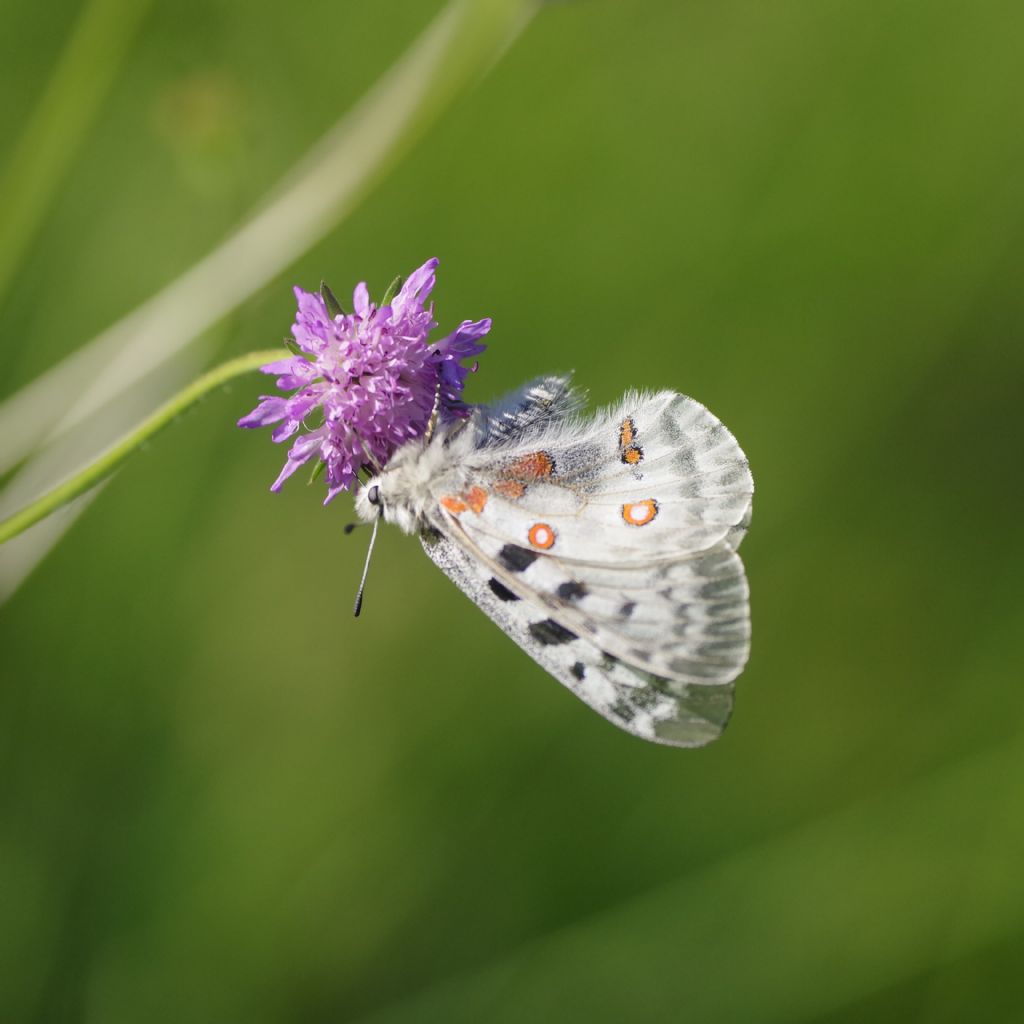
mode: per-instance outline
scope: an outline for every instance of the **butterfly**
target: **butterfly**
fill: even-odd
[[[469,418],[435,426],[423,437],[406,443],[356,493],[356,511],[362,521],[389,522],[418,536],[432,561],[536,662],[609,721],[644,740],[681,747],[701,746],[720,736],[733,708],[733,682],[748,659],[750,631],[747,580],[737,549],[750,522],[753,482],[746,457],[728,429],[700,403],[676,392],[627,393],[618,405],[584,419],[581,396],[567,377],[549,376],[534,380],[493,405],[475,407]]]

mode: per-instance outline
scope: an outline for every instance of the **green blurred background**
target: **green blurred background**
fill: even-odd
[[[366,538],[343,538],[347,498],[325,510],[298,477],[277,497],[267,491],[285,454],[265,434],[234,429],[264,384],[253,375],[210,398],[128,464],[0,613],[0,1020],[113,1022],[848,1021],[1019,1020],[1024,1012],[1024,746],[1021,429],[1024,316],[1024,6],[1007,2],[786,0],[584,1],[549,5],[336,230],[206,337],[206,361],[277,343],[292,321],[291,284],[383,287],[433,254],[442,258],[436,301],[442,326],[490,314],[496,326],[468,398],[482,402],[538,373],[571,369],[601,404],[630,386],[677,388],[704,401],[734,430],[750,457],[758,490],[745,556],[752,587],[755,645],[723,740],[696,753],[644,745],[600,720],[520,653],[395,529],[380,537],[362,619],[350,618]],[[112,82],[0,298],[4,394],[10,395],[206,254],[413,41],[440,3],[121,3],[121,58],[94,68]],[[0,8],[0,170],[21,137],[83,7],[61,0]]]

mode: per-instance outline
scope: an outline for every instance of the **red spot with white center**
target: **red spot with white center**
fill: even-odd
[[[528,534],[528,538],[531,544],[536,547],[544,550],[549,549],[553,546],[555,539],[555,533],[550,525],[543,523],[538,523],[531,526]]]
[[[656,516],[658,512],[658,505],[656,500],[652,498],[638,502],[624,504],[622,508],[622,516],[627,525],[642,526],[651,522]]]

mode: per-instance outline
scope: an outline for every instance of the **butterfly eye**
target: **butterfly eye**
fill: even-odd
[[[369,488],[367,495],[367,499],[371,504],[376,506],[380,504],[379,486],[375,484]]]

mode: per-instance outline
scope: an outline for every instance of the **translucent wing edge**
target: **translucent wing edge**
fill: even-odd
[[[478,407],[480,436],[479,442],[482,447],[492,447],[516,444],[525,437],[533,436],[549,427],[577,414],[585,402],[585,394],[571,387],[571,375],[550,375],[537,378],[488,405]]]

